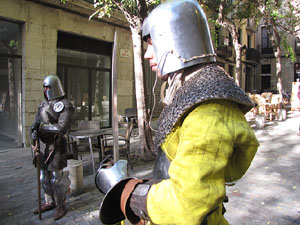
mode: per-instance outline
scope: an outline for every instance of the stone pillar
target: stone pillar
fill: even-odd
[[[71,160],[67,160],[67,165],[69,173],[69,177],[71,181],[70,188],[70,193],[73,197],[74,196],[81,194],[83,191],[83,167],[82,162],[83,161],[79,160],[69,159]]]

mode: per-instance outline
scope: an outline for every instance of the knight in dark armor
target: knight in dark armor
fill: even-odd
[[[148,44],[145,57],[159,78],[168,81],[168,88],[163,102],[165,106],[159,118],[155,141],[158,154],[155,165],[153,179],[143,180],[132,178],[126,175],[119,177],[118,182],[112,182],[112,174],[122,174],[120,168],[122,164],[117,162],[113,167],[100,169],[98,174],[102,181],[102,185],[109,184],[110,188],[102,188],[100,182],[98,188],[104,192],[105,196],[100,206],[100,218],[103,224],[114,224],[126,218],[133,224],[142,224],[146,221],[155,224],[186,224],[190,225],[211,224],[228,224],[224,216],[224,211],[223,203],[226,198],[225,182],[232,182],[241,178],[247,171],[256,153],[259,144],[254,133],[243,115],[255,105],[242,89],[236,85],[234,81],[225,70],[216,64],[216,58],[205,13],[197,2],[193,0],[175,0],[164,2],[153,10],[145,20],[142,27],[143,38]]]
[[[39,106],[34,122],[31,128],[32,134],[31,136],[33,140],[40,140],[40,181],[44,192],[45,202],[41,207],[41,212],[43,212],[56,208],[56,212],[54,216],[55,220],[59,219],[65,215],[67,211],[66,208],[66,195],[70,182],[67,172],[62,170],[67,166],[66,156],[67,148],[65,135],[70,129],[73,111],[74,111],[73,106],[65,96],[65,94],[59,78],[54,75],[49,75],[43,80],[44,95],[44,99]],[[33,212],[38,213],[38,209]]]

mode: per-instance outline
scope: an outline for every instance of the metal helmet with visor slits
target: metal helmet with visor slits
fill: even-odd
[[[60,80],[57,76],[53,75],[49,75],[44,78],[43,83],[45,98],[48,100],[57,99],[55,98],[63,97],[65,94]]]
[[[209,28],[206,16],[200,5],[195,0],[171,0],[163,3],[155,8],[144,21],[142,28],[142,33],[144,41],[147,41],[150,36],[155,53],[159,71],[161,75],[169,74],[184,68],[203,63],[207,63],[216,62],[215,54],[212,42]]]

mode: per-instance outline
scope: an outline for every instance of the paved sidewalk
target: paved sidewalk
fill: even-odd
[[[300,120],[299,113],[293,114],[288,114],[288,119],[283,122],[272,122],[263,129],[259,130],[254,130],[260,143],[259,149],[246,175],[233,186],[227,188],[227,192],[229,197],[229,203],[224,204],[228,211],[225,215],[231,225],[259,225],[263,224],[282,225],[293,225],[300,224],[300,154],[300,136],[297,136]]]
[[[227,193],[229,197],[229,203],[224,204],[227,210],[225,215],[231,225],[257,225],[266,224],[279,225],[288,224],[293,225],[300,224],[300,204],[299,200],[300,192],[300,178],[299,174],[300,170],[300,137],[296,135],[300,121],[300,115],[296,114],[288,114],[288,120],[280,122],[270,122],[264,129],[258,130],[254,130],[260,142],[260,147],[256,156],[250,168],[245,176],[234,185],[227,187]],[[98,217],[99,209],[99,205],[103,196],[96,188],[94,184],[94,176],[92,175],[91,166],[87,166],[90,157],[84,157],[83,161],[84,167],[84,194],[76,197],[67,197],[67,204],[68,214],[58,221],[53,221],[54,210],[42,214],[42,220],[40,221],[37,215],[33,215],[33,209],[37,207],[37,202],[36,171],[32,164],[31,152],[29,148],[18,148],[14,149],[0,150],[0,225],[31,224],[37,224],[94,225],[101,224]],[[150,177],[154,161],[145,163],[134,161],[134,170],[130,174],[137,177]],[[137,148],[139,144],[137,139],[132,145],[132,148]]]

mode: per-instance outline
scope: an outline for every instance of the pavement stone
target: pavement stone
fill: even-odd
[[[224,204],[227,210],[225,216],[231,225],[259,225],[263,224],[282,225],[293,225],[300,224],[300,203],[299,199],[300,193],[300,149],[299,144],[300,138],[297,134],[300,121],[300,114],[296,112],[292,113],[288,112],[288,120],[267,122],[265,129],[257,129],[253,127],[255,133],[260,143],[259,149],[246,175],[238,181],[227,186],[227,194],[230,202]],[[84,193],[78,196],[67,196],[67,207],[68,213],[58,221],[53,220],[55,209],[42,214],[42,220],[39,220],[37,215],[32,214],[37,205],[37,184],[36,170],[33,166],[30,148],[0,148],[0,225],[32,225],[36,224],[51,225],[57,224],[72,225],[101,225],[98,215],[100,203],[104,196],[96,189],[90,163],[90,157],[87,155],[83,157],[84,173]],[[144,162],[133,160],[134,171],[129,171],[131,176],[142,178],[149,178],[155,161]],[[132,150],[139,147],[138,139],[134,138],[131,145]],[[126,220],[125,224],[129,224]]]

